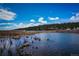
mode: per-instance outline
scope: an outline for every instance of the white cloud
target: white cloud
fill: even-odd
[[[73,16],[69,18],[71,19],[69,20],[74,20],[75,18],[75,16]]]
[[[79,22],[79,13],[76,13],[75,16],[71,16],[69,20],[69,22]]]
[[[20,24],[12,23],[14,24],[9,24],[9,26],[0,27],[0,30],[9,30],[21,28],[25,28],[30,27],[42,25],[41,23],[27,23],[29,24],[19,23]],[[0,24],[3,25],[7,23],[2,23],[4,24]]]
[[[3,9],[0,9],[0,19],[7,20],[14,20],[14,19],[16,15],[16,13],[14,13],[14,12]]]
[[[11,30],[16,29],[16,27],[12,25],[10,26],[8,26],[0,27],[0,30]]]
[[[30,23],[17,23],[19,24],[15,23],[0,23],[0,25],[7,25],[3,27],[0,27],[0,31],[1,29],[5,30],[9,30],[21,28],[24,28],[36,26],[47,24],[47,20],[46,22],[43,17],[40,17],[38,20],[38,22],[34,22],[36,21],[33,19],[30,20]],[[9,25],[9,26],[8,27],[8,25]]]
[[[59,20],[59,17],[48,17],[49,20]]]
[[[47,21],[41,21],[42,24],[47,24]]]
[[[0,23],[0,30],[9,30],[16,29],[16,25],[18,24],[7,22],[9,23]],[[2,26],[3,25],[5,26]]]
[[[38,26],[42,24],[40,23],[35,23],[34,26]]]
[[[28,23],[26,27],[31,27],[40,25],[40,23],[29,23],[29,25]]]
[[[17,23],[12,23],[11,25],[10,23],[8,27],[8,25],[3,27],[0,27],[0,30],[9,30],[21,28],[25,28],[26,26],[27,25],[23,23],[15,24]],[[5,24],[7,23],[3,23],[3,25]]]
[[[21,28],[30,27],[34,26],[34,23],[29,23],[27,24],[21,23],[17,24],[13,24],[15,25],[12,27]]]
[[[47,21],[43,19],[45,18],[41,17],[38,19],[38,22],[43,24],[47,24]]]
[[[41,16],[38,20],[38,22],[40,22],[44,20],[43,16],[42,18]]]
[[[22,28],[26,25],[22,24],[24,23],[20,23],[14,26],[18,27],[16,28]]]
[[[26,24],[22,23],[20,23],[16,25],[16,28],[20,28],[31,27],[41,25],[40,23],[30,23]]]
[[[18,23],[20,24],[15,24],[13,25],[17,28],[22,28],[26,27],[26,24],[22,23]]]
[[[14,25],[14,23],[0,23],[0,25]]]
[[[32,19],[29,21],[34,23],[35,21],[36,20]]]
[[[76,13],[76,16],[79,16],[79,13]]]
[[[5,26],[5,29],[13,29],[13,26]]]

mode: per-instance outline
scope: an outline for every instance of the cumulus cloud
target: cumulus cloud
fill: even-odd
[[[3,9],[0,9],[0,19],[5,20],[14,20],[15,16],[16,18],[16,13],[14,13],[14,12]]]
[[[23,28],[31,27],[40,25],[40,23],[27,23],[29,24],[25,23],[17,23],[19,24],[13,23],[1,23],[0,26],[1,26],[0,29],[1,30],[10,30],[14,29]],[[1,27],[3,26],[2,25],[7,25],[5,26]]]
[[[20,28],[31,27],[40,25],[40,23],[30,23],[26,24],[22,23],[17,24],[16,25],[15,24],[16,28]]]
[[[34,26],[38,26],[42,24],[40,23],[35,23]]]
[[[34,23],[35,21],[36,20],[32,19],[29,21]]]
[[[15,24],[16,28],[24,28],[25,26],[25,24],[23,23],[18,23],[20,24]]]
[[[36,26],[36,23],[30,23],[26,24],[22,23],[18,23],[20,24],[17,24],[17,28],[21,28],[30,27]]]
[[[43,16],[42,18],[41,16],[38,20],[38,22],[40,22],[44,20]]]
[[[13,27],[20,28],[31,27],[36,25],[33,23],[27,23],[29,24],[25,23],[27,24],[23,23],[18,23],[20,24],[14,24]]]
[[[36,21],[33,19],[30,20],[31,23],[23,23],[15,24],[16,29],[17,28],[21,28],[30,27],[37,26],[45,24],[47,24],[47,20],[46,22],[43,17],[40,17],[38,20],[38,22],[34,22]]]
[[[48,17],[49,20],[58,20],[60,18],[58,17]]]
[[[74,14],[76,15],[70,17],[69,21],[72,22],[79,22],[79,13]]]
[[[38,26],[38,23],[30,23],[25,26],[28,27]]]
[[[38,22],[43,24],[47,24],[47,21],[43,19],[45,18],[41,17],[38,19]]]
[[[36,26],[47,24],[47,21],[43,19],[45,18],[41,17],[37,19],[39,20],[37,22],[33,19],[30,20],[30,23],[8,23],[10,22],[6,23],[0,23],[1,26],[4,25],[5,25],[7,26],[1,27],[0,27],[0,31],[2,29],[10,30],[20,28],[24,28]]]
[[[76,16],[79,16],[79,13],[76,13]]]
[[[70,19],[70,20],[74,20],[75,18],[75,16],[71,16]]]

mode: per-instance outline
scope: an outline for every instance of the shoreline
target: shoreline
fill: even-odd
[[[0,38],[3,37],[19,37],[23,35],[27,35],[25,36],[30,35],[41,33],[74,33],[79,34],[79,30],[49,30],[37,31],[26,31],[20,30],[22,31],[16,30],[18,31],[15,30],[11,30],[13,31],[0,31]]]

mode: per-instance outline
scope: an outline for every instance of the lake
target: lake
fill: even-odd
[[[9,37],[5,38],[0,38],[0,55],[4,55],[2,56],[6,55],[4,56],[11,55],[16,56],[21,55],[25,55],[40,56],[71,56],[69,55],[73,56],[71,55],[75,56],[79,55],[79,34],[73,33],[39,33],[41,34],[36,34],[28,36],[22,36],[18,39],[14,39]],[[25,44],[28,43],[29,43],[29,46],[24,47],[20,49],[21,48],[19,48],[19,52],[17,52],[17,48],[20,47]]]

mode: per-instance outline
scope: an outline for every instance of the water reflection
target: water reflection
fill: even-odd
[[[79,55],[79,34],[64,33],[40,33],[42,34],[38,34],[27,36],[22,36],[18,39],[10,38],[11,37],[4,38],[0,38],[0,55],[6,55],[4,56],[9,55],[13,55],[15,56],[18,55],[16,56],[21,55],[28,55],[26,56],[31,55],[38,55],[38,56],[42,55],[40,56],[45,55],[50,55],[48,56],[53,55]]]

